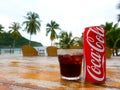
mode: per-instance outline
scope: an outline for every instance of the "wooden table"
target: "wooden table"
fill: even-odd
[[[24,57],[21,55],[10,55],[4,56],[6,55],[0,55],[0,83],[7,85],[10,87],[15,87],[29,88],[28,90],[90,90],[112,90],[120,89],[120,68],[119,63],[118,63],[120,58],[115,59],[115,58],[110,59],[112,60],[107,60],[107,81],[103,84],[93,84],[86,82],[84,82],[83,78],[79,80],[75,81],[70,81],[61,79],[59,67],[59,63],[58,62],[57,57],[49,57],[43,56],[45,57],[40,56],[34,57]],[[28,89],[20,89],[22,90],[26,90]],[[113,61],[114,59],[114,63]]]

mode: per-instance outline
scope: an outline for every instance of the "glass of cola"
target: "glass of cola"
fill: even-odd
[[[59,49],[58,52],[58,59],[60,67],[61,78],[63,79],[70,80],[76,80],[80,79],[81,75],[82,61],[83,54],[82,50],[78,49]]]

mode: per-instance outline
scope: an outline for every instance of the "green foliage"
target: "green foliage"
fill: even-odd
[[[70,46],[83,46],[83,36],[81,37],[74,37],[72,36],[72,32],[69,32],[69,33],[65,31],[61,31],[58,37],[59,41],[59,42],[54,43],[60,48],[65,49],[70,48]]]
[[[51,22],[46,24],[46,35],[47,37],[49,33],[51,33],[50,36],[51,44],[52,46],[52,41],[57,38],[58,38],[58,36],[56,32],[56,30],[60,30],[59,25],[60,24],[58,24],[54,21],[51,20]]]
[[[37,13],[33,12],[28,12],[26,18],[25,16],[26,20],[26,21],[23,22],[23,26],[25,23],[25,29],[23,30],[28,31],[26,32],[30,34],[30,38],[29,45],[31,44],[31,36],[32,34],[36,34],[38,30],[39,31],[40,31],[41,23],[40,25],[39,15]]]
[[[73,46],[83,46],[83,36],[81,37],[74,37],[72,40]]]
[[[120,23],[113,24],[113,22],[111,23],[106,22],[106,24],[105,25],[101,25],[105,28],[106,32],[107,30],[106,35],[106,41],[107,47],[111,48],[111,50],[112,48],[114,52],[115,50],[117,56],[118,54],[118,52],[117,52],[120,47],[120,27],[118,27],[118,24]]]
[[[0,38],[0,47],[8,47],[13,45],[13,40],[15,40],[11,37],[10,33],[5,33],[7,32],[3,33],[3,37],[4,36],[1,40]],[[28,45],[29,40],[23,37],[21,37],[17,39],[16,42],[16,47],[22,47],[24,45]],[[31,46],[42,46],[42,44],[34,41],[32,41],[31,44]]]
[[[4,27],[0,24],[0,38],[4,37],[2,35],[2,33],[4,33],[4,29],[3,31]]]
[[[118,22],[120,22],[120,14],[118,14]]]
[[[60,46],[58,47],[65,49],[70,47],[70,45],[73,45],[72,41],[73,43],[72,37],[72,33],[70,31],[69,33],[65,31],[61,31],[59,37],[59,42],[55,44],[58,45]]]
[[[12,46],[13,40],[10,35],[10,33],[3,32],[5,33],[2,33],[3,38],[0,39],[0,45],[1,47]]]
[[[109,23],[109,22],[106,22],[105,25],[102,25],[105,28],[106,31],[106,43],[107,43],[107,47],[109,47],[109,48],[120,48],[120,46],[119,43],[116,44],[116,45],[114,45],[116,42],[117,39],[120,38],[120,28],[118,27],[118,23],[115,24],[113,24],[113,22],[111,22]],[[118,40],[117,42],[119,42]],[[115,47],[116,46],[116,47]]]
[[[103,25],[104,24],[100,25],[103,26],[106,31],[106,33],[112,30],[113,28],[113,22],[107,22]]]
[[[9,32],[11,36],[12,39],[13,37],[13,49],[15,47],[15,43],[17,39],[21,37],[21,35],[19,31],[20,27],[21,28],[19,23],[15,22],[13,22],[9,28],[11,30]]]

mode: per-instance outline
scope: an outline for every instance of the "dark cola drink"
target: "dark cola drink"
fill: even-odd
[[[72,53],[73,55],[69,54],[59,55],[58,56],[59,63],[60,65],[60,69],[61,75],[63,79],[72,80],[76,80],[80,79],[81,72],[82,60],[83,55],[79,53],[74,53],[74,55],[73,52],[73,51],[69,53]]]

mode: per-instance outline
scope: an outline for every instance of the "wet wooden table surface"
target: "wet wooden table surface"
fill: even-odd
[[[72,81],[62,80],[60,76],[59,64],[57,58],[58,57],[48,57],[44,56],[30,57],[24,57],[21,55],[0,55],[0,88],[2,84],[3,85],[7,85],[8,87],[9,88],[4,90],[82,90],[99,90],[115,90],[120,89],[120,57],[112,57],[111,59],[107,60],[107,81],[103,84],[98,84],[100,85],[84,82],[84,80],[83,79],[76,81]],[[15,89],[16,88],[18,89]]]

